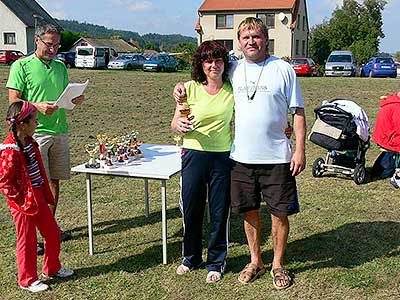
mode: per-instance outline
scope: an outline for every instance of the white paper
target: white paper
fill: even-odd
[[[85,83],[69,83],[62,93],[58,99],[54,104],[60,108],[71,110],[76,106],[73,102],[72,104],[72,99],[73,99],[83,94],[83,93],[87,86],[89,82],[87,79]]]

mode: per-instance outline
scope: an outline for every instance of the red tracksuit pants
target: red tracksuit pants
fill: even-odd
[[[42,235],[44,242],[44,251],[42,272],[47,275],[52,275],[58,272],[61,267],[59,258],[60,250],[60,230],[50,209],[44,197],[43,188],[33,189],[38,208],[37,214],[33,216],[28,216],[11,207],[11,213],[15,224],[17,240],[16,239],[17,249],[18,279],[20,286],[29,286],[38,279],[37,268],[37,238],[36,227]]]

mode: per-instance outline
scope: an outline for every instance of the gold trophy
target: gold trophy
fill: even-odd
[[[98,151],[99,153],[99,145],[98,143],[94,143],[92,144],[85,144],[84,149],[85,147],[85,151],[89,154],[89,158],[90,157],[88,162],[85,166],[85,167],[90,168],[99,168],[100,166],[100,164],[96,162],[97,156]]]

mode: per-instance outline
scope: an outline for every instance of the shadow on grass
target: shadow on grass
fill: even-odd
[[[93,223],[93,235],[96,236],[106,234],[110,234],[148,225],[151,224],[161,223],[161,211],[150,213],[148,221],[145,216],[134,217],[132,218],[118,219],[95,223]],[[68,231],[71,232],[73,241],[75,239],[86,238],[88,235],[87,230],[87,226],[79,226]],[[167,209],[167,218],[169,219],[178,218],[182,216],[178,208]]]
[[[364,264],[382,256],[394,256],[399,253],[398,249],[400,242],[398,235],[400,231],[400,222],[381,221],[363,222],[351,223],[343,225],[334,230],[312,235],[303,239],[289,242],[285,254],[285,263],[298,264],[302,265],[290,270],[295,273],[300,273],[308,270],[339,267],[348,268],[353,268]],[[240,256],[238,257],[228,258],[228,271],[239,272],[249,262],[250,256]],[[274,251],[270,250],[261,254],[267,266],[272,260]]]
[[[147,248],[144,252],[134,255],[123,257],[114,263],[106,265],[98,265],[90,267],[80,268],[74,270],[76,275],[71,279],[76,280],[80,278],[83,278],[107,274],[111,272],[120,272],[137,273],[141,271],[153,268],[160,265],[162,261],[162,245],[157,245],[152,247]],[[179,242],[168,243],[168,261],[177,260],[181,255],[181,243]]]

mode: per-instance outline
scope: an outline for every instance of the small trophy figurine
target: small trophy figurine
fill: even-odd
[[[99,168],[100,166],[100,165],[96,160],[97,154],[99,151],[99,145],[96,143],[92,143],[94,144],[85,144],[85,151],[89,154],[90,158],[88,162],[85,166],[85,167],[90,168]]]
[[[189,114],[191,114],[191,109],[187,103],[183,103],[181,109],[179,110],[181,118],[182,117],[188,118],[187,119],[188,121],[192,121],[194,118],[194,116]],[[189,125],[189,131],[194,130],[194,126],[192,124],[190,127]]]
[[[100,156],[100,160],[106,160],[107,155],[105,147],[105,145],[108,139],[109,139],[107,135],[105,134],[98,134],[96,137],[98,141],[99,145]]]

